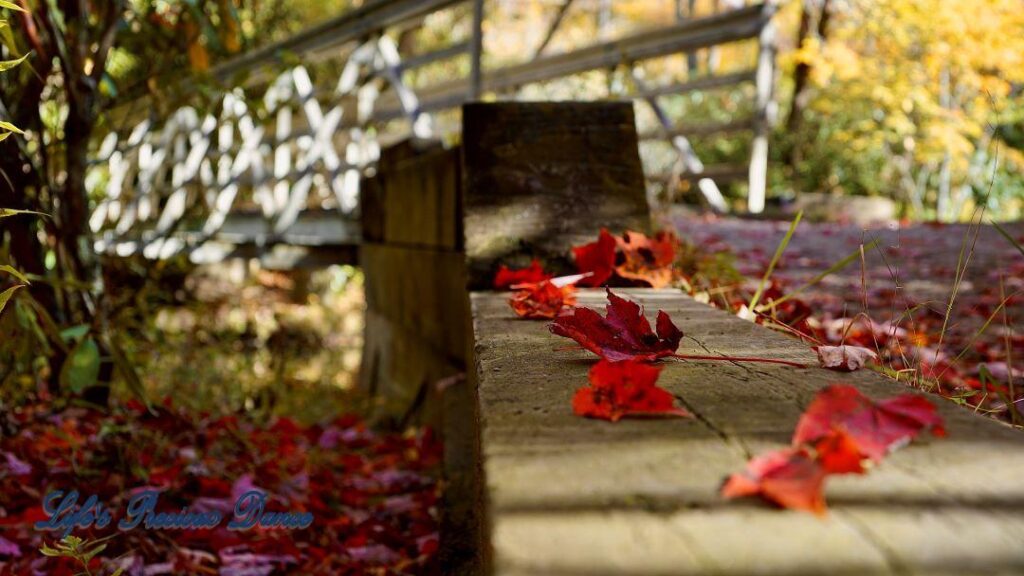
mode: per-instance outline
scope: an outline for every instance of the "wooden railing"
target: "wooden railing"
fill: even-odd
[[[746,169],[751,212],[763,208],[767,159],[767,131],[773,116],[773,3],[756,4],[679,22],[559,54],[543,51],[563,20],[556,17],[534,59],[499,69],[482,65],[482,25],[486,7],[482,0],[377,0],[302,34],[215,67],[210,75],[224,86],[224,95],[210,113],[186,105],[164,119],[138,113],[149,109],[144,97],[111,112],[111,118],[134,127],[107,135],[98,149],[90,181],[104,193],[90,221],[100,250],[117,254],[139,252],[155,258],[200,251],[205,243],[220,238],[233,210],[261,212],[264,227],[250,243],[271,246],[283,242],[303,211],[313,207],[331,208],[353,222],[358,208],[360,179],[374,170],[381,144],[406,137],[439,138],[459,126],[439,126],[434,114],[487,94],[512,99],[519,88],[593,70],[629,70],[635,90],[614,95],[650,105],[660,124],[643,138],[668,140],[679,156],[671,171],[652,174],[652,181],[695,182],[709,204],[722,211],[728,208],[716,182],[736,180],[736,165],[705,167],[688,139],[741,131],[753,133],[753,153]],[[749,70],[702,76],[663,85],[647,84],[638,65],[646,60],[676,54],[688,54],[747,39],[759,40],[758,64]],[[756,95],[752,118],[719,124],[698,125],[670,119],[659,98],[744,83],[754,83]],[[392,32],[413,29],[432,13],[471,5],[472,37],[425,53],[403,53]],[[468,76],[416,88],[407,82],[408,71],[468,54],[471,64]],[[316,78],[302,65],[280,72],[282,62],[298,58],[310,64],[338,56],[344,62],[339,78]],[[397,119],[403,125],[396,133],[383,130]],[[242,85],[231,83],[244,72],[249,76]]]

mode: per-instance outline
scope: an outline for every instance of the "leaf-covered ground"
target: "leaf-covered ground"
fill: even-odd
[[[74,535],[92,540],[116,533],[92,563],[96,574],[108,574],[119,566],[129,575],[184,574],[258,575],[281,574],[429,574],[438,544],[436,472],[441,450],[430,433],[382,434],[370,430],[356,417],[340,417],[324,425],[303,427],[283,417],[261,427],[240,416],[206,416],[163,404],[148,412],[141,404],[131,403],[108,414],[73,407],[54,414],[43,405],[6,414],[0,452],[0,574],[69,575],[79,573],[70,561],[40,556],[38,548],[59,538],[33,529],[32,524],[45,518],[41,503],[47,491],[76,489],[87,495],[96,495],[114,514],[114,520],[106,530],[76,530]],[[226,520],[213,530],[148,530],[141,527],[118,533],[114,528],[132,494],[146,487],[159,490],[162,511],[177,511],[189,505],[197,510],[222,512]],[[237,497],[253,488],[266,491],[272,510],[312,512],[314,520],[310,529],[231,531],[226,526]]]
[[[72,533],[91,542],[115,534],[92,562],[92,574],[106,576],[123,567],[125,575],[196,574],[263,576],[278,574],[437,574],[440,446],[430,431],[384,432],[367,425],[357,414],[363,402],[350,390],[358,364],[362,325],[362,291],[357,272],[335,269],[316,274],[305,291],[286,275],[263,271],[233,275],[222,270],[196,270],[178,286],[156,288],[160,294],[136,293],[125,280],[120,285],[127,304],[119,321],[130,338],[128,344],[150,398],[163,399],[150,412],[115,385],[114,409],[105,415],[41,394],[26,380],[19,397],[0,400],[0,575],[71,575],[82,571],[69,559],[44,557],[38,550],[59,537],[32,529],[32,523],[42,519],[42,498],[48,491],[76,489],[86,495],[95,494],[116,516],[106,530],[77,530]],[[178,511],[183,507],[224,512],[224,520],[216,530],[135,530],[120,532],[113,528],[131,495],[145,488],[159,489],[161,510]],[[313,512],[314,520],[310,529],[231,531],[226,529],[236,497],[254,487],[269,493],[270,509]]]
[[[777,320],[823,344],[855,344],[875,350],[892,375],[988,413],[1012,420],[1011,404],[1024,407],[1024,337],[1018,323],[1024,315],[1024,256],[990,226],[918,224],[882,225],[866,229],[848,224],[802,222],[773,273],[766,300],[790,294],[853,253],[853,262],[781,305],[775,312]],[[672,223],[681,236],[706,253],[731,253],[748,294],[762,276],[790,223],[710,217],[676,216]],[[1024,226],[1010,226],[1007,231],[1019,241],[1024,235]],[[859,246],[878,242],[860,257]],[[712,294],[710,300],[726,306],[721,297]]]

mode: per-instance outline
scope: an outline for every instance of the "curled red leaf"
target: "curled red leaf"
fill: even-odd
[[[751,496],[758,496],[785,508],[804,510],[820,515],[827,511],[823,492],[826,472],[822,465],[803,449],[789,448],[768,453],[754,458],[749,462],[745,471],[730,476],[723,485],[720,493],[726,498],[733,498]]]
[[[673,354],[678,348],[683,334],[672,322],[669,316],[663,311],[659,311],[656,323],[656,333],[651,327],[639,305],[619,297],[607,290],[608,303],[605,318],[593,309],[582,307],[573,309],[570,313],[557,317],[549,327],[552,333],[573,339],[583,347],[606,359],[615,361],[628,359],[651,360]]]
[[[558,286],[549,281],[543,281],[538,283],[516,285],[516,291],[509,301],[510,305],[518,316],[535,319],[553,319],[564,309],[575,305],[576,301],[575,295],[576,289],[574,285]]]
[[[677,242],[675,235],[669,231],[660,231],[652,239],[636,231],[627,231],[620,237],[616,238],[618,247],[623,255],[622,263],[615,267],[616,274],[625,279],[645,282],[655,289],[667,286],[672,280],[675,257],[675,249]]]
[[[613,275],[615,268],[615,259],[616,239],[606,229],[602,229],[596,242],[572,248],[577,268],[582,275],[590,272],[590,276],[581,279],[578,284],[585,287],[595,287],[603,285]]]
[[[861,394],[856,388],[846,385],[833,385],[821,390],[799,420],[793,439],[794,445],[812,444],[832,434],[837,428],[847,434],[864,456],[877,462],[882,460],[887,453],[914,438],[921,432],[930,429],[935,436],[945,435],[942,418],[937,414],[933,405],[923,396],[908,394],[877,402]]]
[[[601,360],[590,369],[588,376],[590,385],[577,390],[572,402],[574,413],[580,416],[616,421],[624,417],[633,416],[665,416],[688,417],[692,415],[685,410],[674,406],[674,398],[669,392],[657,386],[656,381],[662,368],[636,361],[628,360],[617,362]]]
[[[552,278],[552,275],[544,271],[539,261],[534,259],[529,267],[518,269],[511,269],[504,265],[500,267],[494,279],[494,288],[498,290],[504,290],[520,284],[528,284],[539,283]]]

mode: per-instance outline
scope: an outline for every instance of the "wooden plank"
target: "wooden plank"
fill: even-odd
[[[755,81],[755,71],[749,70],[734,73],[719,75],[713,75],[677,83],[659,86],[652,86],[637,90],[635,95],[639,98],[648,98],[688,93],[694,91],[709,90],[738,84]]]
[[[461,224],[458,212],[460,173],[460,154],[458,149],[436,151],[399,162],[390,170],[382,174],[385,199],[383,239],[385,243],[456,250],[461,244]]]
[[[463,192],[465,247],[472,286],[488,286],[498,263],[523,264],[532,256],[542,257],[553,271],[570,273],[575,269],[567,257],[569,246],[592,241],[603,226],[617,232],[624,229],[647,230],[650,226],[642,169],[638,153],[632,105],[624,103],[505,103],[497,104],[467,104],[463,110]]]
[[[201,221],[192,220],[182,223],[180,229],[167,238],[188,253],[190,260],[197,264],[212,264],[235,258],[258,258],[273,269],[310,269],[321,268],[334,264],[356,264],[356,248],[360,241],[360,224],[332,210],[310,210],[302,212],[289,230],[282,235],[274,235],[262,213],[249,210],[229,213],[219,232],[209,237],[201,232]],[[139,229],[129,236],[119,237],[109,230],[96,240],[95,245],[98,252],[112,256],[127,257],[139,253],[153,236],[152,222],[147,229]]]
[[[471,50],[471,43],[467,41],[461,41],[453,44],[449,46],[421,54],[407,56],[400,65],[399,69],[403,72],[423,67],[436,62],[450,59],[465,54]]]
[[[363,178],[360,182],[359,210],[360,214],[362,241],[367,242],[383,242],[385,237],[385,208],[387,203],[385,194],[386,190],[383,181],[383,176],[379,170],[373,177]]]
[[[716,164],[703,166],[703,171],[699,173],[691,173],[685,172],[677,175],[678,179],[694,181],[704,178],[710,178],[720,182],[738,180],[746,178],[748,170],[747,165],[733,164]],[[661,181],[669,181],[672,177],[672,173],[647,173],[648,180]]]
[[[414,423],[426,424],[437,430],[441,430],[443,414],[443,401],[437,384],[445,379],[463,373],[466,367],[462,361],[438,353],[431,342],[373,310],[367,310],[365,314],[366,330],[358,385],[373,401],[373,416],[379,421],[402,426]]]
[[[750,454],[786,446],[801,413],[817,391],[832,381],[852,384],[876,399],[910,391],[904,385],[867,371],[847,374],[813,368],[804,370],[772,365],[667,361],[659,381],[699,417],[694,419],[601,421],[578,418],[571,413],[571,397],[595,359],[589,352],[555,351],[568,342],[549,333],[544,323],[516,320],[500,293],[472,294],[482,432],[481,441],[497,574],[965,574],[1012,574],[1024,571],[1024,550],[1019,545],[1024,499],[1024,434],[930,395],[948,425],[949,438],[916,443],[899,451],[865,476],[834,477],[827,486],[830,514],[822,519],[800,512],[775,510],[754,500],[724,501],[717,494],[721,479],[741,469]],[[642,303],[651,321],[659,309],[667,311],[686,334],[681,352],[762,356],[814,363],[814,354],[801,342],[700,304],[674,290],[631,289],[619,293]],[[604,292],[589,289],[581,293],[581,305],[604,306]]]
[[[468,317],[468,302],[465,289],[466,277],[464,258],[461,253],[368,243],[364,243],[360,248],[360,262],[366,277],[365,289],[367,308],[375,312],[421,338],[435,353],[457,359],[464,358],[468,337],[465,323],[459,320]]]
[[[482,72],[482,91],[498,93],[525,85],[597,69],[604,69],[624,63],[704,48],[717,44],[732,42],[756,37],[777,8],[771,2],[750,6],[716,15],[643,31],[617,40],[597,43],[568,53],[543,57],[521,64]],[[464,102],[471,89],[470,79],[462,78],[453,81],[417,88],[421,110],[428,112],[454,107]],[[394,92],[386,92],[378,99],[373,121],[387,121],[402,117],[401,107]],[[352,127],[356,125],[351,118],[343,122],[343,127]]]
[[[767,182],[768,156],[768,140],[772,124],[774,123],[777,105],[774,100],[775,68],[775,26],[769,22],[759,33],[759,49],[756,73],[756,115],[749,173],[748,200],[748,211],[753,214],[758,214],[764,211]]]
[[[694,137],[700,137],[744,131],[753,129],[755,123],[753,119],[742,119],[723,122],[718,122],[702,124],[678,124],[668,129],[661,129],[646,131],[640,134],[640,140],[660,140],[667,137],[682,136],[689,138]]]

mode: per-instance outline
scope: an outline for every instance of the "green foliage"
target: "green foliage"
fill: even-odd
[[[47,214],[40,212],[33,211],[27,210],[19,210],[4,208],[0,207],[0,219],[20,215],[29,214],[43,216],[48,216]],[[4,123],[0,122],[0,126]]]
[[[5,272],[15,277],[20,281],[26,284],[31,284],[28,280],[21,272],[9,265],[0,265],[0,272]]]
[[[14,52],[16,47],[10,28],[8,21],[5,19],[0,19],[0,43],[10,51]],[[0,142],[4,141],[12,134],[23,134],[23,132],[16,126],[8,122],[0,120]],[[29,54],[27,53],[18,58],[11,60],[0,60],[0,72],[5,72],[14,68],[26,60]],[[5,0],[0,0],[0,8],[6,8],[24,12],[19,6]],[[6,215],[4,210],[0,209],[0,218]]]
[[[17,66],[23,62],[28,58],[29,54],[26,54],[17,59],[4,61],[0,60],[0,72],[4,72],[9,70]]]
[[[90,387],[96,385],[99,375],[101,358],[98,346],[93,338],[85,338],[74,346],[65,361],[60,374],[60,381],[62,389],[78,394]]]
[[[0,292],[0,312],[2,312],[10,299],[14,294],[17,290],[23,287],[23,285],[17,285]]]
[[[88,565],[94,558],[108,547],[104,542],[107,538],[91,542],[69,534],[52,547],[45,544],[40,548],[40,553],[47,557],[68,558],[82,565],[83,572],[79,573],[88,576],[93,576]],[[109,576],[121,576],[125,570],[120,567]]]

